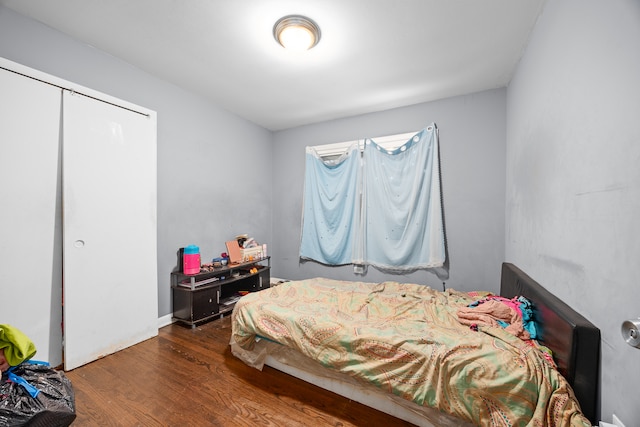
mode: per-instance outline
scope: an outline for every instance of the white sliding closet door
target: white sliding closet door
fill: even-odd
[[[64,256],[63,266],[64,288],[64,369],[69,370],[149,338],[157,335],[156,174],[156,113],[147,116],[75,93],[63,92],[63,196]]]
[[[61,258],[62,248],[61,223],[59,212],[60,194],[60,148],[60,113],[61,89],[0,68],[0,258],[2,262],[0,270],[0,323],[12,324],[26,334],[36,344],[37,352],[35,359],[48,361],[55,367],[62,362]]]

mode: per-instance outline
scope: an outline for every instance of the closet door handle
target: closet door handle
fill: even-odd
[[[77,240],[74,242],[74,246],[77,248],[81,248],[84,247],[85,243],[83,240]]]

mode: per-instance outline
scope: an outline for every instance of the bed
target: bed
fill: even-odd
[[[537,340],[522,339],[523,327],[515,332],[511,325],[486,323],[473,307],[487,309],[498,299],[486,292],[435,291],[426,286],[388,282],[376,284],[340,281],[319,278],[286,283],[242,297],[235,306],[232,317],[231,347],[233,354],[251,366],[261,369],[265,364],[417,425],[426,426],[517,425],[563,425],[590,426],[596,420],[599,370],[600,333],[597,328],[514,265],[505,262],[502,266],[500,294],[504,301],[527,301],[534,315],[533,332],[539,335]],[[476,322],[463,317],[465,313],[479,316]]]

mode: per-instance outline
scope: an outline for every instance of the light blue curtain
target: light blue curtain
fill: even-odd
[[[432,124],[415,135],[400,147],[392,151],[387,151],[370,139],[366,140],[363,154],[362,215],[362,234],[356,242],[363,246],[355,251],[362,255],[362,259],[356,259],[353,263],[369,265],[388,271],[402,272],[440,267],[445,263],[445,238],[442,211],[437,129]]]
[[[312,148],[308,147],[306,151],[306,163],[300,257],[331,265],[352,264],[352,252],[355,246],[354,238],[357,234],[359,209],[360,177],[360,155],[357,143],[338,159],[333,161],[323,161]]]
[[[370,138],[366,140],[362,156],[356,143],[336,161],[323,161],[312,148],[307,148],[302,231],[300,257],[331,265],[354,264],[364,266],[370,265],[385,271],[401,273],[429,268],[441,278],[448,277],[440,179],[438,132],[435,124],[431,124],[393,151],[387,151]]]

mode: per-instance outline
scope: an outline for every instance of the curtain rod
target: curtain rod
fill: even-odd
[[[98,98],[73,89],[72,89],[44,80],[1,66],[0,65],[0,69],[2,69],[24,77],[64,90],[71,92],[73,94],[79,94],[88,98],[108,104],[116,107],[136,113],[148,117],[151,115],[139,111]]]
[[[365,140],[370,139],[374,140],[379,145],[386,149],[392,150],[400,146],[405,143],[419,131],[412,132],[369,138],[364,138],[356,140],[317,145],[308,147],[312,149],[322,158],[341,155],[347,149],[356,143],[359,145],[359,149],[362,150],[364,146]]]

